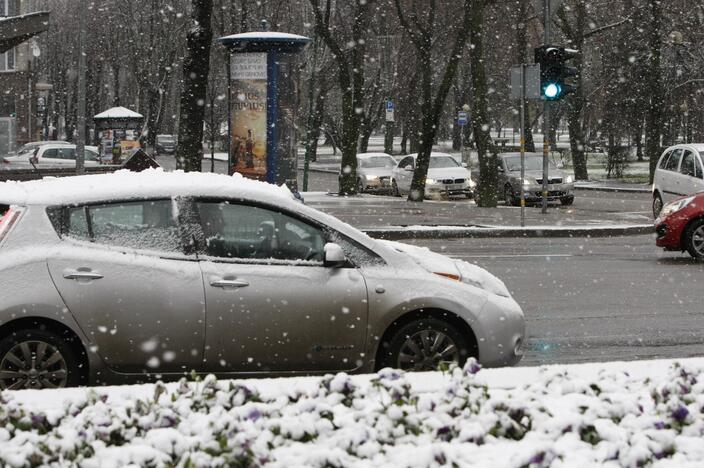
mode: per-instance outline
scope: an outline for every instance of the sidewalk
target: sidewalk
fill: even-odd
[[[392,239],[423,238],[500,237],[600,237],[649,234],[654,232],[653,224],[645,215],[631,213],[580,211],[574,208],[551,205],[545,215],[539,207],[525,207],[525,227],[520,226],[520,208],[500,206],[493,208],[481,208],[467,201],[425,201],[421,203],[408,202],[405,198],[399,198],[369,195],[345,197],[317,192],[303,193],[306,204],[336,217],[366,232],[371,236]]]

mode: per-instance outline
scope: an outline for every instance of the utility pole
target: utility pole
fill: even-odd
[[[79,49],[78,72],[77,121],[76,160],[76,174],[80,175],[85,173],[85,167],[86,121],[86,41],[86,26],[85,19],[88,12],[86,6],[86,0],[79,0]]]
[[[543,133],[543,168],[542,191],[542,213],[547,214],[548,182],[548,159],[550,144],[549,138],[550,130],[550,101],[545,99],[544,104],[543,120],[544,118]],[[551,11],[550,4],[551,0],[543,0],[544,12],[544,44],[550,44],[550,35]]]

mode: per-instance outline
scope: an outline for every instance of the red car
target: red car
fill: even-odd
[[[655,221],[656,232],[657,236],[656,245],[666,250],[683,251],[687,250],[694,259],[704,260],[704,192],[691,196],[679,198],[665,205]]]

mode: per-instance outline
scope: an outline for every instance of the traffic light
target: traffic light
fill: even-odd
[[[575,91],[575,87],[573,83],[567,82],[568,78],[578,75],[579,69],[569,66],[566,62],[576,57],[579,52],[573,49],[568,49],[563,47],[550,45],[544,45],[535,49],[535,62],[540,65],[540,81],[541,97],[545,100],[556,101]]]

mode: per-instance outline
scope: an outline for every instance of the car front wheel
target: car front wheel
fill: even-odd
[[[653,202],[652,207],[654,219],[657,219],[663,207],[663,202],[661,197],[659,193],[655,193],[654,197],[653,198]]]
[[[471,353],[469,342],[456,327],[445,321],[429,317],[415,320],[403,326],[393,334],[388,342],[382,343],[383,353],[379,363],[379,368],[392,367],[407,371],[431,371],[447,369],[451,364],[462,366]]]
[[[567,206],[572,205],[574,202],[574,197],[573,195],[571,196],[567,196],[560,199],[562,205]]]
[[[84,379],[78,357],[66,339],[48,331],[24,329],[16,332],[0,341],[0,390],[59,388],[80,385]]]
[[[699,219],[692,223],[687,229],[684,234],[683,245],[692,257],[698,260],[704,260],[704,219]]]
[[[504,198],[506,206],[515,206],[518,204],[513,190],[511,186],[507,184],[505,187],[504,194]]]

